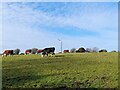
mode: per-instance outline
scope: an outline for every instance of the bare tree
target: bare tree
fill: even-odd
[[[20,53],[20,49],[15,49],[14,52],[15,55],[18,55]]]
[[[97,47],[93,47],[92,52],[98,52],[98,48]]]
[[[90,48],[86,48],[86,52],[92,52],[92,49]]]
[[[75,53],[76,52],[76,48],[72,48],[70,51],[71,53]]]
[[[32,54],[36,54],[38,49],[36,48],[32,48],[31,51]]]

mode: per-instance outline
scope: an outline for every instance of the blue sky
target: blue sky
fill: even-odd
[[[63,49],[67,49],[83,47],[88,48],[98,47],[100,49],[104,49],[104,48],[110,51],[113,50],[117,50],[118,48],[118,6],[117,2],[65,2],[17,2],[19,3],[11,2],[12,3],[5,2],[2,6],[2,22],[2,48],[1,52],[6,49],[13,49],[20,48],[22,52],[26,49],[33,48],[35,47],[39,49],[47,47],[54,46],[56,47],[56,52],[60,52],[60,42],[57,40],[60,39],[63,41]]]

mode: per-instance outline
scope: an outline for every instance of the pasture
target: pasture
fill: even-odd
[[[117,88],[118,86],[118,53],[114,52],[110,53],[75,53],[57,54],[53,57],[44,57],[44,58],[39,55],[27,55],[11,56],[3,57],[2,60],[2,83],[3,87],[8,88],[53,88],[62,88],[66,87],[75,88]]]

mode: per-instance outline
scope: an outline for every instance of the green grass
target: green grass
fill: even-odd
[[[2,72],[3,78],[2,76],[3,82],[2,80],[3,86],[3,87],[10,88],[48,88],[66,87],[79,88],[77,87],[84,88],[117,88],[118,86],[118,53],[73,53],[75,54],[69,53],[71,54],[57,54],[53,57],[45,57],[43,58],[39,55],[29,55],[13,56],[3,57],[2,60]]]

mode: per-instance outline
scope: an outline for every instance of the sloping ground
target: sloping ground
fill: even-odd
[[[2,60],[2,72],[3,78],[2,76],[3,82],[2,80],[3,86],[3,87],[10,88],[41,88],[64,87],[68,87],[79,88],[77,87],[84,88],[117,88],[118,86],[118,53],[76,53],[74,54],[57,54],[53,57],[45,57],[43,58],[39,55],[29,55],[13,56],[3,57]]]

